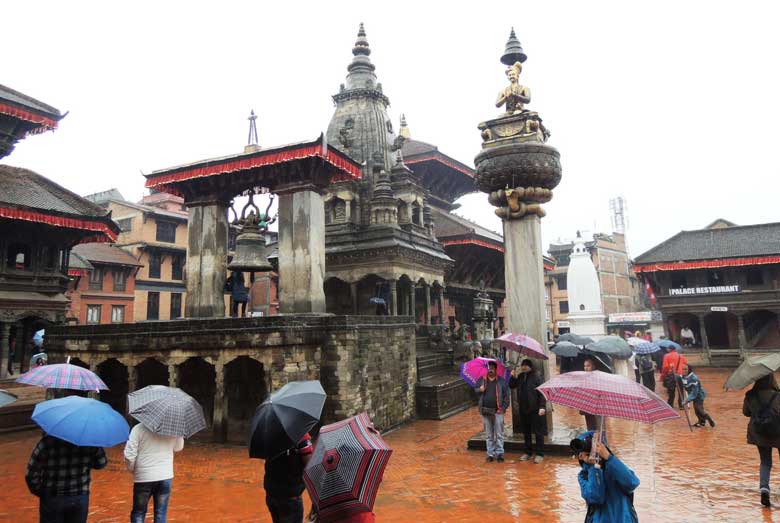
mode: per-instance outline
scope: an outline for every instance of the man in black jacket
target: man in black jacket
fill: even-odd
[[[271,515],[273,523],[301,523],[303,519],[303,502],[301,496],[305,488],[303,477],[303,471],[313,452],[310,436],[308,432],[295,448],[290,449],[281,455],[265,462],[264,486],[266,493],[266,504]]]
[[[509,388],[517,389],[517,398],[520,415],[520,421],[525,440],[525,453],[519,460],[526,461],[532,458],[535,451],[534,463],[540,463],[544,458],[544,438],[547,434],[546,411],[546,402],[544,397],[536,388],[543,383],[539,374],[533,369],[533,365],[531,359],[524,359],[521,363],[519,377],[514,369],[509,382]],[[535,449],[532,445],[532,435],[535,435],[536,443]]]

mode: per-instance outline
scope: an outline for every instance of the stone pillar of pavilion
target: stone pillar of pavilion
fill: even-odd
[[[519,84],[519,78],[526,56],[512,29],[501,63],[508,66],[506,74],[510,84],[497,95],[496,107],[505,107],[506,111],[501,117],[478,124],[483,139],[482,150],[475,159],[478,189],[489,194],[489,202],[498,208],[495,212],[503,220],[507,327],[508,331],[526,334],[544,344],[546,339],[545,307],[543,269],[543,252],[540,223],[545,212],[540,205],[551,200],[553,190],[560,182],[562,173],[558,151],[546,144],[549,134],[538,114],[523,107],[530,102],[530,89]],[[513,432],[520,432],[520,414],[513,400]],[[540,366],[546,381],[550,375],[549,362],[543,361]],[[552,430],[552,417],[548,408],[548,422]]]
[[[187,205],[189,214],[188,229],[187,267],[188,271],[187,286],[187,293],[185,301],[185,317],[225,317],[224,291],[227,275],[227,252],[228,230],[227,210],[228,202],[219,197],[188,200]]]

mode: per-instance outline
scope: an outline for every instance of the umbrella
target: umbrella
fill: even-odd
[[[646,423],[653,423],[679,417],[678,413],[656,394],[640,384],[619,375],[609,374],[598,371],[587,372],[577,371],[556,376],[537,388],[548,401],[581,410],[594,415],[616,417]]]
[[[346,420],[322,427],[312,456],[304,472],[303,478],[312,501],[321,517],[330,521],[341,521],[350,514],[372,511],[377,492],[392,451],[373,426],[367,414],[363,413]]]
[[[192,397],[180,389],[159,385],[151,385],[128,394],[128,413],[151,431],[162,436],[174,436],[188,438],[203,429],[207,426],[201,405]]]
[[[496,339],[501,346],[532,358],[543,359],[550,359],[541,344],[532,338],[522,334],[507,333]]]
[[[644,341],[643,343],[633,347],[635,354],[649,354],[657,352],[661,350],[660,346],[656,342]]]
[[[300,381],[288,383],[274,393],[258,407],[252,419],[249,446],[250,458],[271,459],[293,447],[319,422],[326,395],[319,381]]]
[[[584,346],[595,341],[592,338],[580,336],[576,334],[572,333],[566,333],[558,336],[558,342],[567,341],[580,346]]]
[[[386,303],[384,299],[376,297],[373,297],[369,299],[369,304],[378,305],[385,305]]]
[[[47,388],[71,389],[76,390],[108,390],[106,384],[94,373],[88,369],[68,363],[39,366],[35,367],[30,370],[16,379],[16,382]]]
[[[30,359],[29,369],[30,368],[35,368],[37,365],[37,359],[41,359],[44,364],[46,364],[48,360],[48,356],[45,352],[41,352],[33,355]]]
[[[552,352],[559,356],[564,357],[577,357],[580,353],[580,348],[576,345],[568,341],[560,341],[551,348],[551,352]]]
[[[41,330],[36,331],[32,339],[33,342],[36,347],[42,347],[43,343],[43,339],[45,334],[45,329],[41,329]]]
[[[682,348],[679,344],[671,340],[665,339],[657,342],[657,343],[661,348],[666,349],[673,347],[677,350],[681,350]]]
[[[472,387],[476,387],[477,382],[482,378],[488,375],[488,362],[496,362],[497,366],[497,375],[508,381],[510,373],[502,364],[494,359],[479,357],[463,363],[460,368],[460,376]]]
[[[730,390],[737,390],[742,389],[761,378],[767,375],[771,374],[780,369],[780,354],[776,353],[766,355],[750,357],[743,361],[731,375],[725,384],[723,389]]]
[[[606,336],[598,341],[585,346],[590,352],[605,354],[613,358],[620,359],[627,359],[631,357],[632,353],[631,348],[624,339],[616,336]]]
[[[16,401],[19,398],[15,394],[8,392],[5,390],[0,390],[0,407],[8,405]]]
[[[647,340],[637,337],[629,337],[626,341],[631,347],[635,347],[641,344],[646,342]]]
[[[36,405],[32,418],[47,434],[79,446],[110,447],[126,441],[129,434],[129,426],[123,417],[107,404],[93,399],[75,396],[61,398],[42,402]]]

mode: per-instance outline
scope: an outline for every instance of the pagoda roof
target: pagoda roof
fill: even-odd
[[[74,247],[71,252],[71,257],[74,253],[93,264],[117,265],[119,266],[138,267],[143,265],[136,260],[133,256],[126,251],[118,247],[104,243],[83,243]]]
[[[43,132],[57,127],[58,123],[63,117],[59,110],[53,107],[22,93],[0,84],[0,114],[6,115],[34,124],[33,129],[28,130],[27,133]]]
[[[463,240],[475,240],[471,243],[479,244],[478,242],[484,243],[483,246],[504,252],[504,243],[503,238],[500,234],[479,225],[465,218],[449,212],[445,212],[433,206],[436,235],[440,242],[445,245],[470,243]]]
[[[241,173],[253,174],[245,183],[270,186],[283,181],[275,178],[277,173],[271,172],[273,167],[299,160],[316,157],[322,159],[332,173],[331,182],[361,178],[361,165],[339,150],[327,144],[322,136],[315,140],[290,144],[254,151],[247,151],[237,154],[207,159],[155,171],[145,175],[147,188],[175,194],[182,195],[182,185],[195,180],[229,174],[234,176]]]
[[[86,259],[73,250],[72,249],[69,255],[68,272],[68,276],[81,276],[94,269],[94,266]]]
[[[474,179],[476,173],[474,169],[443,153],[435,145],[412,139],[406,139],[401,150],[404,163],[422,178],[423,184],[435,197],[451,203],[462,196],[476,191]]]
[[[119,232],[119,226],[111,220],[111,213],[103,208],[66,189],[45,177],[27,169],[0,164],[0,185],[3,189],[0,193],[0,218],[30,221],[58,227],[83,230],[89,233],[82,238],[81,242],[92,242],[115,241]]]

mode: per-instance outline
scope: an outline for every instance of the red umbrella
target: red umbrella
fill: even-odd
[[[341,521],[346,515],[372,511],[375,499],[384,471],[392,452],[373,425],[366,412],[354,417],[322,427],[311,459],[304,472],[304,482],[321,521]]]
[[[601,416],[616,417],[646,423],[654,423],[679,417],[678,413],[659,396],[642,385],[622,376],[596,371],[591,372],[577,371],[558,375],[537,388],[548,401],[581,410],[588,413]]]
[[[497,339],[501,346],[532,358],[542,359],[546,360],[550,358],[541,344],[534,339],[524,334],[506,333]]]

